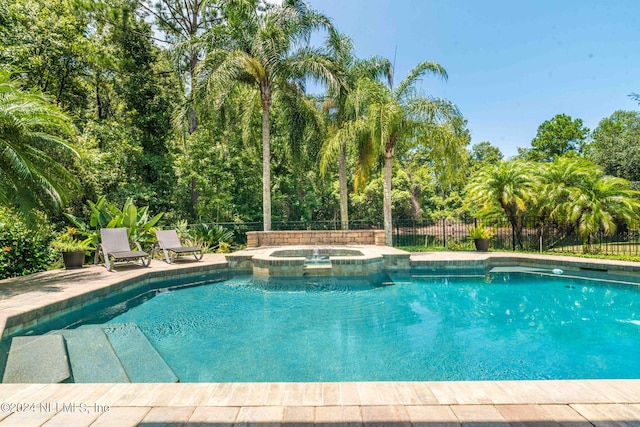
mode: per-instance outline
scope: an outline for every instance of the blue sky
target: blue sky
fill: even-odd
[[[583,120],[586,127],[593,130],[601,120],[617,110],[639,110],[640,106],[627,96],[633,92],[640,93],[640,0],[406,0],[308,0],[311,7],[331,17],[338,30],[352,37],[359,58],[377,55],[393,60],[397,48],[395,65],[396,83],[404,78],[414,65],[424,60],[431,60],[440,64],[448,71],[449,78],[446,83],[429,76],[421,84],[423,93],[448,99],[458,106],[467,120],[472,136],[472,144],[488,141],[500,148],[507,158],[517,153],[517,147],[528,147],[540,124],[561,112]]]

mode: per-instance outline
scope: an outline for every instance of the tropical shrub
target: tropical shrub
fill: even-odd
[[[478,239],[489,239],[494,235],[494,231],[481,225],[478,225],[474,227],[470,227],[468,230],[470,235],[470,238],[475,240]]]
[[[517,245],[524,250],[522,234],[525,213],[530,206],[531,199],[538,189],[536,163],[513,161],[502,161],[496,164],[490,164],[476,172],[471,178],[465,189],[467,196],[466,205],[474,207],[475,214],[484,217],[490,217],[498,215],[506,217],[514,231]]]
[[[40,223],[36,231],[29,229],[21,217],[9,210],[0,207],[0,279],[26,275],[47,270],[52,263],[57,259],[58,255],[51,247],[51,242],[53,235],[50,228],[40,219]]]
[[[131,198],[128,198],[121,209],[114,205],[108,203],[104,196],[100,196],[96,202],[89,201],[87,202],[91,212],[90,219],[88,224],[73,215],[65,214],[68,219],[83,233],[87,235],[96,246],[99,242],[99,230],[102,228],[126,228],[130,240],[138,241],[143,247],[148,249],[155,241],[155,226],[162,217],[164,213],[160,213],[149,219],[148,206],[139,208],[134,205]]]
[[[562,229],[570,230],[575,229],[582,239],[586,252],[593,250],[589,246],[594,235],[599,232],[609,235],[614,234],[619,224],[634,226],[638,223],[640,208],[639,192],[632,189],[628,180],[604,175],[603,169],[584,158],[559,157],[548,163],[523,162],[519,161],[502,162],[485,167],[474,174],[466,188],[467,204],[475,207],[476,213],[481,216],[501,214],[508,219],[514,231],[517,243],[523,250],[522,228],[526,217],[536,219],[542,229],[552,221]]]
[[[78,234],[76,229],[68,226],[65,231],[59,234],[51,244],[52,248],[62,253],[67,252],[86,251],[95,249],[91,237],[88,237],[82,240],[77,237]]]
[[[225,253],[230,252],[230,244],[232,241],[234,236],[233,231],[227,229],[219,225],[214,224],[212,225],[203,223],[192,226],[188,231],[188,235],[194,245],[197,246],[202,247],[204,252],[212,252],[217,251],[221,253]]]

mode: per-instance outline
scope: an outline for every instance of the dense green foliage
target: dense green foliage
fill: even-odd
[[[85,221],[72,215],[68,214],[66,216],[74,225],[78,227],[78,231],[88,237],[95,247],[99,242],[99,237],[100,229],[105,228],[126,228],[129,239],[139,243],[144,246],[146,250],[150,250],[152,245],[155,241],[155,226],[165,213],[161,212],[150,219],[148,206],[138,208],[133,202],[131,198],[127,199],[122,208],[108,202],[104,196],[101,196],[95,203],[91,201],[87,202],[90,214],[89,221]]]
[[[551,161],[556,157],[565,155],[582,153],[587,137],[589,134],[589,129],[584,127],[581,119],[573,119],[569,116],[565,114],[558,114],[552,118],[542,123],[539,127],[536,135],[531,142],[532,148],[528,149],[519,148],[519,155],[523,160],[538,161]]]
[[[542,227],[553,221],[575,230],[587,245],[595,233],[601,230],[608,234],[613,234],[620,223],[633,227],[637,226],[640,209],[640,192],[632,190],[629,181],[623,179],[605,175],[602,168],[583,158],[558,157],[551,163],[528,163],[520,161],[501,162],[494,165],[488,165],[476,174],[467,186],[467,201],[476,214],[483,216],[506,216],[514,231],[517,243],[522,247],[522,231],[526,219],[536,219]]]
[[[0,279],[17,276],[26,275],[46,270],[50,265],[58,259],[58,255],[50,246],[53,236],[52,230],[40,220],[36,220],[38,224],[38,231],[35,232],[13,212],[0,207]]]
[[[592,159],[602,166],[607,174],[624,178],[636,182],[640,190],[640,112],[634,111],[616,111],[610,117],[603,119],[593,133],[593,140],[590,147]]]
[[[524,212],[543,221],[565,221],[587,238],[597,228],[607,229],[637,220],[637,205],[617,201],[636,197],[623,182],[605,175],[627,179],[640,189],[640,112],[619,110],[603,120],[592,134],[579,119],[561,113],[541,124],[529,147],[520,150],[519,162],[504,162],[500,150],[487,141],[469,147],[471,136],[465,120],[453,103],[423,95],[417,83],[424,76],[446,77],[444,67],[434,62],[421,63],[402,81],[393,85],[391,61],[378,57],[359,59],[349,37],[338,32],[329,18],[318,13],[301,0],[286,0],[280,4],[255,0],[212,1],[60,0],[9,0],[0,3],[0,205],[14,209],[2,211],[7,224],[20,223],[25,216],[36,226],[42,217],[58,232],[70,223],[63,213],[88,221],[87,201],[105,199],[113,206],[148,206],[148,219],[164,212],[156,225],[174,227],[180,223],[249,222],[312,221],[364,220],[389,227],[393,219],[469,218],[480,211],[497,213],[517,227]],[[51,238],[44,236],[42,255],[25,257],[34,261],[11,275],[42,269]],[[325,94],[313,97],[306,92],[309,77],[321,85]],[[581,162],[563,162],[564,157],[592,160],[603,169]]]

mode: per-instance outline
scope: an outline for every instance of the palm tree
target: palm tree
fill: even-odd
[[[357,143],[358,159],[356,167],[355,185],[356,190],[361,187],[380,158],[384,158],[383,175],[383,209],[385,240],[386,245],[392,245],[392,203],[391,198],[393,161],[396,149],[418,144],[431,145],[430,131],[435,124],[452,120],[461,115],[456,107],[448,101],[417,94],[416,83],[427,73],[446,79],[447,75],[443,67],[436,63],[425,61],[413,68],[405,79],[395,88],[370,79],[360,79],[356,89],[350,96],[349,102],[356,112],[357,119],[346,124],[342,127],[345,135]]]
[[[581,188],[582,192],[574,202],[574,207],[568,218],[576,223],[578,233],[582,236],[584,245],[590,245],[592,235],[601,229],[608,236],[616,232],[616,218],[631,226],[637,225],[640,209],[639,192],[631,189],[629,182],[621,178],[602,175],[596,179],[587,180]]]
[[[71,120],[44,95],[34,91],[29,92],[20,89],[18,81],[11,78],[11,72],[7,70],[0,70],[0,204],[16,208],[27,219],[33,219],[33,209],[52,211],[60,209],[75,182],[73,175],[62,165],[53,158],[54,153],[58,155],[78,155],[69,143],[53,133],[71,135]]]
[[[312,32],[318,29],[332,29],[328,18],[308,8],[306,3],[300,0],[287,0],[281,5],[268,4],[256,7],[256,0],[235,0],[233,11],[234,15],[229,17],[226,31],[214,33],[210,39],[210,47],[200,72],[205,89],[220,104],[238,85],[250,87],[258,96],[262,112],[263,207],[264,231],[271,231],[270,123],[270,110],[275,96],[279,95],[281,100],[300,106],[304,97],[305,78],[311,77],[335,87],[340,85],[330,57],[318,49],[308,46],[308,39]],[[247,104],[255,102],[254,97],[248,97]],[[252,109],[250,104],[246,110]]]
[[[534,163],[515,161],[502,161],[496,164],[488,165],[478,171],[471,179],[465,190],[468,205],[475,207],[480,215],[487,216],[499,214],[504,214],[514,230],[518,246],[523,247],[522,237],[523,217],[535,192],[538,174]]]
[[[323,145],[320,165],[322,174],[326,173],[329,165],[337,155],[338,161],[339,194],[340,204],[341,228],[346,231],[349,227],[347,175],[347,140],[344,134],[338,131],[350,120],[356,119],[356,113],[347,101],[349,95],[356,87],[358,80],[362,78],[377,79],[384,77],[391,86],[392,80],[391,63],[386,59],[375,56],[365,60],[357,59],[354,55],[354,47],[350,38],[334,31],[329,37],[328,44],[339,72],[343,78],[343,84],[328,92],[328,96],[323,105],[323,110],[329,113],[332,120],[333,130]]]
[[[539,187],[538,196],[535,201],[534,211],[539,218],[541,222],[548,222],[547,219],[554,219],[560,221],[566,221],[572,208],[572,200],[576,197],[575,193],[583,183],[590,179],[594,172],[595,165],[587,159],[578,157],[557,157],[552,162],[541,166],[539,177]]]
[[[623,222],[629,225],[637,223],[640,210],[639,192],[631,189],[629,182],[623,179],[604,175],[602,168],[585,159],[579,158],[558,158],[551,164],[547,166],[547,172],[542,174],[545,184],[541,193],[545,196],[542,204],[547,206],[550,217],[560,222],[573,222],[587,249],[590,244],[592,235],[601,230],[608,236],[616,232],[616,222]]]
[[[206,32],[220,23],[218,3],[207,0],[194,0],[190,1],[170,0],[157,0],[153,5],[149,2],[144,0],[136,0],[138,7],[154,19],[159,30],[166,35],[163,39],[158,39],[161,43],[170,45],[168,51],[183,82],[185,90],[185,97],[183,102],[176,111],[173,120],[175,128],[182,131],[184,157],[190,158],[185,139],[190,135],[194,134],[198,128],[198,116],[196,110],[195,91],[197,68],[202,55],[202,47],[199,43],[199,38]],[[194,214],[199,195],[195,178],[190,178],[190,214]]]

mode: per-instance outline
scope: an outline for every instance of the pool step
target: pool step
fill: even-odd
[[[133,323],[106,326],[102,328],[109,339],[120,361],[124,367],[131,381],[136,383],[155,382],[178,382],[178,378],[162,357],[156,350],[141,330]]]
[[[64,341],[62,336],[58,334],[51,335],[13,337],[3,377],[3,383],[56,383],[66,381],[71,375]]]
[[[303,271],[305,276],[332,276],[332,265],[305,265]]]
[[[119,358],[102,328],[98,327],[67,330],[60,331],[65,339],[73,376],[74,382],[79,383],[122,383],[131,382]]]
[[[140,329],[134,323],[103,326],[86,326],[75,329],[56,331],[45,335],[21,337],[13,337],[8,355],[3,383],[56,383],[68,380],[78,383],[172,382],[179,382],[178,378]]]

